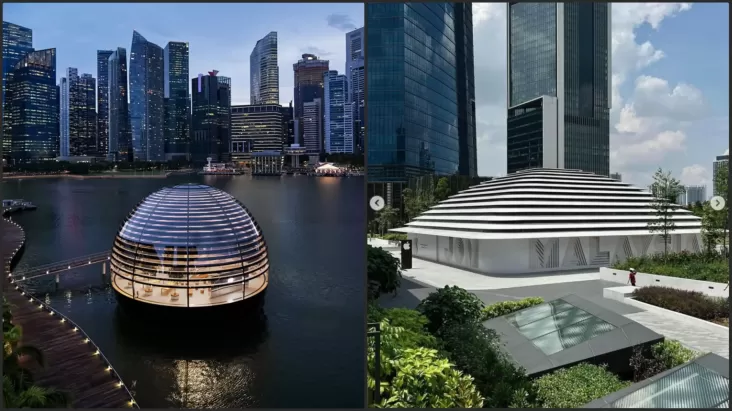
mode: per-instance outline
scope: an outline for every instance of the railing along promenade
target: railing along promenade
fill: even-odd
[[[70,393],[73,408],[121,408],[128,407],[139,408],[132,394],[118,373],[107,358],[84,330],[72,320],[38,298],[27,293],[21,283],[13,280],[12,267],[25,244],[25,235],[23,230],[17,223],[0,217],[0,255],[4,259],[2,267],[8,274],[3,282],[4,295],[10,304],[14,323],[20,326],[23,331],[22,343],[34,346],[44,352],[47,368],[34,370],[35,382],[39,385]]]

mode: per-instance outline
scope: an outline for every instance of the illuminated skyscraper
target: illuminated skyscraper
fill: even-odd
[[[66,77],[61,79],[60,119],[61,123],[60,156],[92,156],[97,155],[96,114],[96,80],[89,74],[83,74],[79,77],[77,68],[68,68]]]
[[[56,81],[56,49],[45,49],[28,53],[18,61],[7,83],[6,106],[8,110],[8,122],[11,139],[11,159],[16,163],[55,159],[58,154],[58,129],[58,101]]]
[[[250,105],[271,104],[279,104],[279,82],[278,51],[277,32],[270,32],[263,38],[258,40],[250,56]]]
[[[352,104],[348,102],[348,77],[344,75],[340,75],[335,70],[324,73],[324,130],[325,134],[324,143],[325,144],[324,151],[329,154],[334,153],[353,153],[354,149],[353,136],[353,116]]]
[[[190,115],[189,62],[189,44],[182,42],[169,42],[164,49],[164,86],[165,108],[165,153],[166,159],[188,159],[190,151]]]
[[[157,45],[148,41],[138,32],[134,31],[132,40],[129,72],[130,112],[132,139],[135,160],[146,161],[165,161],[164,142],[164,69],[163,49]]]
[[[285,135],[283,113],[282,106],[275,104],[264,104],[262,105],[239,105],[231,107],[231,152],[232,160],[243,165],[251,165],[252,153],[264,152],[275,153],[282,153]]]
[[[507,51],[508,118],[507,123],[507,172],[511,173],[519,170],[538,167],[576,169],[609,176],[609,115],[611,100],[611,7],[609,3],[534,3],[510,2],[508,6]]]
[[[294,116],[299,124],[296,127],[296,138],[298,144],[304,144],[304,136],[305,124],[303,123],[304,111],[304,104],[315,100],[316,98],[322,105],[324,92],[323,77],[324,73],[329,72],[329,61],[325,60],[321,60],[316,56],[312,54],[303,54],[302,59],[293,65],[294,77]],[[318,141],[317,146],[322,149],[323,138],[322,119],[318,123],[321,127],[317,132],[317,137],[311,135],[310,138],[314,138]],[[318,110],[322,116],[323,107]],[[311,145],[316,143],[311,141]]]
[[[312,101],[304,103],[302,120],[303,130],[303,146],[306,150],[310,163],[313,164],[318,161],[321,150],[321,132],[323,128],[323,118],[322,109],[323,105],[320,98],[317,98]]]
[[[2,100],[4,105],[8,78],[11,75],[17,64],[24,56],[33,51],[32,42],[32,30],[15,24],[3,21],[2,37],[3,39],[3,60],[2,67],[3,71],[2,84],[3,89]],[[8,112],[7,107],[4,111],[2,135],[0,138],[0,143],[2,147],[3,158],[10,158],[11,148],[11,137],[9,127],[10,119],[5,116]]]
[[[97,145],[97,154],[104,157],[108,154],[109,134],[109,89],[108,68],[109,58],[113,51],[111,50],[98,50],[97,53]]]
[[[192,79],[192,117],[191,140],[191,158],[194,163],[199,164],[206,163],[206,158],[211,157],[213,162],[226,162],[230,160],[231,146],[231,82],[230,78],[217,75],[218,71],[214,70],[205,75],[200,75]]]
[[[131,136],[131,128],[128,101],[128,87],[127,56],[125,48],[119,47],[109,56],[108,67],[109,99],[109,138],[108,159],[118,161],[132,161],[133,157],[133,152]]]

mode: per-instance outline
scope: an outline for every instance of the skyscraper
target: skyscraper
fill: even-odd
[[[109,89],[108,66],[109,58],[113,51],[111,50],[98,50],[97,53],[97,153],[101,156],[106,156],[109,150],[108,146],[109,142]]]
[[[119,47],[109,56],[108,67],[109,99],[109,135],[108,158],[114,161],[133,161],[133,152],[131,136],[131,128],[128,101],[128,83],[127,62],[126,49]]]
[[[713,196],[721,195],[727,197],[726,193],[720,193],[716,186],[717,186],[716,182],[718,178],[718,174],[723,170],[722,166],[727,166],[727,172],[729,172],[728,168],[729,164],[729,154],[725,154],[720,156],[716,156],[716,158],[713,164],[713,180],[712,184],[713,190]]]
[[[218,71],[214,70],[205,75],[200,74],[192,80],[192,116],[191,139],[191,160],[196,164],[204,164],[210,156],[214,162],[226,162],[230,160],[231,124],[231,82],[230,78],[217,75]]]
[[[353,153],[354,149],[353,136],[353,116],[352,104],[348,102],[348,77],[344,75],[339,75],[337,71],[332,70],[324,73],[324,108],[325,152],[330,154],[333,153]]]
[[[609,116],[611,92],[610,60],[611,46],[610,26],[611,12],[609,3],[532,3],[510,2],[508,8],[507,38],[508,42],[508,91],[507,168],[509,173],[523,169],[539,167],[577,169],[609,176]]]
[[[320,98],[304,103],[302,120],[303,128],[303,146],[306,150],[310,163],[313,164],[319,160],[319,155],[321,151],[321,134],[323,118],[322,109],[322,102]]]
[[[352,105],[354,128],[354,152],[362,153],[364,145],[363,140],[365,133],[365,75],[365,68],[363,64],[353,68],[350,73],[349,94],[349,98]]]
[[[294,77],[294,116],[299,125],[296,125],[296,136],[298,145],[304,143],[304,125],[303,121],[304,111],[304,104],[318,99],[322,105],[324,88],[323,81],[323,76],[329,69],[329,61],[325,60],[320,60],[316,55],[310,54],[303,54],[302,59],[293,65]],[[323,133],[322,124],[322,120],[320,120],[321,129],[317,131],[318,135],[317,137],[310,136],[318,140],[317,146],[322,148]],[[322,114],[323,106],[318,110]]]
[[[132,139],[135,160],[146,161],[165,161],[164,142],[164,68],[163,49],[157,45],[148,41],[138,32],[134,31],[131,48],[129,76],[130,112]]]
[[[56,79],[56,49],[45,49],[30,52],[18,61],[7,83],[6,106],[8,110],[9,129],[11,137],[11,157],[15,163],[54,159],[58,154],[58,110],[59,112]]]
[[[279,82],[278,51],[277,32],[271,32],[257,42],[250,56],[250,105],[267,104],[279,104]]]
[[[454,3],[455,11],[456,74],[457,90],[458,120],[459,159],[458,168],[458,174],[471,177],[477,177],[477,145],[476,122],[475,93],[474,54],[473,35],[472,10],[471,3]]]
[[[61,95],[60,119],[61,123],[60,156],[92,156],[97,155],[97,140],[96,95],[96,80],[89,74],[83,74],[79,77],[77,68],[68,68],[66,77],[61,79]]]
[[[402,188],[409,178],[425,174],[451,175],[458,172],[459,156],[457,69],[456,36],[455,3],[367,3],[367,78],[368,171],[369,196],[376,194],[399,201]]]
[[[295,143],[294,125],[293,110],[293,104],[291,100],[288,106],[281,106],[281,111],[283,115],[283,145],[289,146]]]
[[[32,40],[32,30],[15,24],[3,21],[2,37],[3,39],[3,60],[2,67],[3,71],[2,84],[3,89],[2,96],[2,102],[4,105],[8,79],[11,75],[17,64],[26,54],[33,51]],[[10,120],[7,116],[8,108],[4,108],[2,136],[0,140],[2,155],[5,159],[10,158],[11,148],[11,137],[9,128]]]
[[[178,159],[188,159],[190,151],[190,118],[189,61],[189,44],[182,42],[169,42],[164,49],[164,86],[165,108],[165,130],[164,134],[165,148],[165,155],[167,160]]]
[[[262,104],[258,105],[239,105],[231,107],[231,153],[232,161],[237,162],[242,165],[251,165],[251,154],[259,152],[282,153],[283,149],[283,138],[285,134],[282,106],[275,104]]]

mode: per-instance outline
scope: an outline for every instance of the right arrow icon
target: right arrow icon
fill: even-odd
[[[710,205],[714,211],[719,211],[725,208],[725,201],[723,197],[719,196],[714,196],[710,201]]]

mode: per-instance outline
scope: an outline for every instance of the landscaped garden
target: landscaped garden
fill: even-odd
[[[633,296],[635,300],[687,315],[704,320],[727,326],[729,326],[729,315],[730,311],[729,298],[713,297],[704,294],[700,292],[683,290],[659,286],[640,287],[634,291]]]
[[[534,297],[485,306],[476,295],[457,287],[446,287],[433,292],[414,309],[394,308],[386,309],[378,306],[379,294],[397,292],[401,276],[398,260],[382,249],[369,247],[368,273],[371,289],[368,313],[369,331],[380,330],[379,369],[376,364],[376,338],[370,338],[368,345],[369,407],[389,408],[576,408],[624,388],[633,382],[640,381],[693,359],[698,354],[674,341],[664,341],[645,351],[637,347],[630,363],[633,373],[632,380],[624,380],[603,367],[584,363],[555,371],[537,378],[530,378],[502,349],[498,334],[482,325],[483,321],[543,303],[542,298]],[[379,382],[379,399],[375,398],[377,375]]]
[[[644,273],[722,283],[729,283],[729,257],[727,253],[712,251],[704,251],[697,253],[684,252],[676,253],[669,253],[668,255],[658,254],[652,256],[632,257],[623,262],[615,264],[611,268],[622,270],[633,268],[640,273]]]

